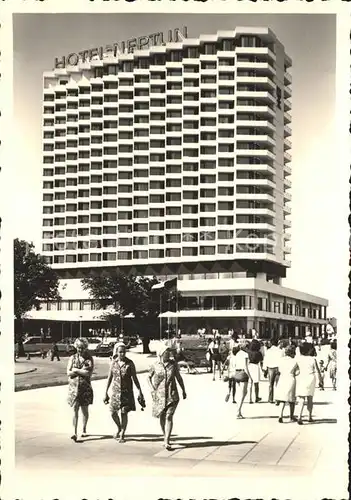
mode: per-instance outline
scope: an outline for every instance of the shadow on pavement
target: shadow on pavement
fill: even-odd
[[[164,437],[159,434],[144,434],[139,435],[128,435],[128,440],[138,442],[156,442],[163,441]],[[205,439],[212,439],[208,436],[204,436],[186,437],[180,437],[176,435],[172,435],[172,440],[183,441],[198,439],[198,440]]]
[[[314,400],[313,405],[319,406],[320,405],[330,405],[333,403],[329,402],[315,402]]]
[[[79,442],[81,443],[91,441],[97,441],[101,440],[114,439],[114,436],[112,435],[89,435],[83,438],[80,438]]]
[[[321,424],[329,423],[331,424],[335,424],[337,423],[337,419],[330,418],[326,418],[324,419],[320,419],[312,421],[313,422],[308,422],[308,425]]]
[[[279,415],[277,414],[278,415],[270,416],[254,416],[246,417],[244,418],[248,420],[257,419],[278,419]]]
[[[177,440],[176,446],[182,446],[183,449],[187,448],[199,448],[214,447],[233,446],[247,444],[257,444],[257,441],[220,441],[212,440],[208,441],[200,442],[185,443],[184,445]],[[188,438],[191,439],[197,439],[195,438]],[[184,439],[180,439],[181,442]]]

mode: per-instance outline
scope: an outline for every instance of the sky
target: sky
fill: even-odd
[[[268,14],[253,15],[141,14],[23,14],[14,16],[14,112],[16,139],[14,154],[13,174],[16,181],[16,206],[14,212],[14,236],[34,242],[40,252],[41,222],[41,172],[42,73],[53,68],[55,58],[82,50],[106,45],[127,39],[187,25],[189,38],[222,30],[231,30],[238,26],[264,26],[272,29],[293,61],[292,128],[292,215],[291,266],[284,284],[289,287],[326,298],[330,301],[329,315],[339,317],[347,314],[348,303],[343,278],[348,271],[346,247],[348,242],[348,171],[338,165],[337,156],[335,110],[336,22],[334,15]]]

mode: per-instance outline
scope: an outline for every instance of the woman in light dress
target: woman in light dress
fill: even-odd
[[[126,357],[126,344],[119,342],[114,347],[113,356],[107,381],[104,402],[106,404],[110,403],[111,416],[117,427],[117,432],[114,437],[121,443],[125,443],[125,434],[128,423],[128,412],[136,410],[133,388],[133,382],[138,391],[138,398],[139,402],[144,400],[139,381],[137,377],[135,366],[132,360]],[[112,382],[112,391],[110,400],[108,392]]]
[[[179,372],[179,369],[176,361],[170,357],[170,347],[162,343],[158,351],[158,361],[150,368],[148,380],[150,385],[153,403],[152,404],[152,413],[155,418],[159,418],[162,431],[164,438],[164,445],[165,449],[171,451],[172,449],[170,442],[170,438],[173,427],[173,417],[179,403],[179,395],[177,386],[177,382],[182,390],[183,400],[187,397],[183,380]]]
[[[291,345],[285,348],[285,356],[281,358],[278,368],[280,374],[276,390],[276,401],[283,404],[281,408],[281,412],[278,421],[282,424],[284,415],[284,410],[287,403],[289,404],[290,410],[290,422],[293,422],[297,420],[294,415],[296,396],[296,377],[299,373],[299,370],[297,362],[295,358],[295,346]]]
[[[297,378],[296,394],[299,400],[300,409],[298,419],[298,425],[303,425],[302,418],[304,406],[306,404],[309,416],[308,421],[312,423],[313,398],[315,390],[317,375],[320,385],[322,380],[318,364],[315,356],[314,358],[311,344],[307,342],[303,342],[300,346],[300,355],[297,361],[300,373]]]
[[[73,421],[74,433],[70,438],[77,443],[77,433],[79,409],[81,409],[83,420],[82,438],[86,436],[89,413],[88,409],[89,405],[93,404],[93,391],[91,383],[91,378],[94,367],[93,359],[88,350],[88,341],[84,338],[80,338],[75,341],[74,346],[77,352],[70,357],[67,365],[68,387],[68,403],[73,409]]]

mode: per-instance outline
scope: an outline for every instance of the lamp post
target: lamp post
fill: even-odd
[[[79,316],[80,320],[79,330],[80,332],[80,339],[82,336],[82,316]]]

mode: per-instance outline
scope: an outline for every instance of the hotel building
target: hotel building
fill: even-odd
[[[179,329],[196,332],[199,327],[234,329],[248,331],[255,328],[261,336],[303,334],[307,329],[318,335],[326,322],[328,302],[324,299],[285,288],[281,283],[290,264],[291,141],[291,60],[270,28],[240,28],[183,40],[116,55],[107,52],[103,58],[94,59],[44,73],[43,86],[43,202],[42,254],[62,278],[61,302],[44,304],[42,310],[31,313],[30,317],[47,321],[84,321],[85,326],[99,320],[102,314],[79,285],[82,277],[103,272],[114,273],[118,268],[124,272],[158,276],[162,280],[178,276],[178,286],[186,305],[176,313]]]

